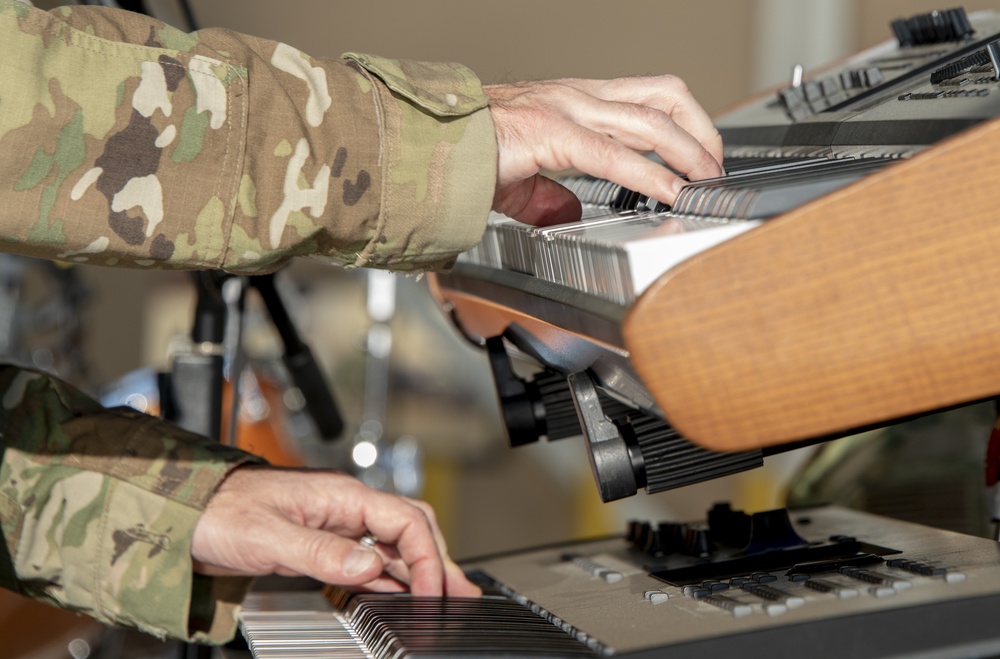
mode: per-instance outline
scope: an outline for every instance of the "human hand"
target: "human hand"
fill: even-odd
[[[573,79],[485,86],[497,135],[499,149],[498,180],[493,209],[530,224],[553,224],[578,220],[581,212],[579,201],[565,188],[538,173],[543,169],[558,171],[572,168],[600,178],[607,179],[665,203],[672,203],[684,182],[670,170],[643,156],[641,152],[655,152],[673,169],[692,180],[721,176],[723,155],[721,138],[709,117],[679,78],[672,76],[620,78],[608,81]]]
[[[428,504],[375,490],[345,474],[328,471],[283,469],[245,465],[230,473],[211,498],[196,527],[191,548],[196,572],[209,575],[258,575],[309,576],[322,582],[368,590],[392,592],[409,591],[416,595],[479,596],[481,591],[466,579],[461,569],[451,560],[432,510]],[[380,540],[370,549],[357,541],[368,532]]]

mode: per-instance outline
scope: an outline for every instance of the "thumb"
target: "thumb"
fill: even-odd
[[[552,179],[537,174],[531,177],[512,183],[497,190],[494,199],[493,209],[510,217],[526,223],[538,226],[561,224],[578,221],[581,216],[581,205],[577,197],[567,189]]]
[[[377,552],[354,541],[329,532],[289,524],[279,561],[289,571],[309,576],[326,583],[341,585],[358,585],[368,583],[381,575],[384,569],[383,560]]]

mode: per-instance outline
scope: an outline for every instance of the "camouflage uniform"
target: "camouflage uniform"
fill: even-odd
[[[0,474],[0,586],[115,624],[134,626],[157,635],[190,636],[221,640],[233,632],[235,608],[249,582],[243,579],[211,579],[191,574],[190,543],[198,517],[221,478],[234,467],[257,459],[240,451],[204,439],[149,416],[124,408],[109,410],[55,378],[10,366],[0,368],[0,447],[3,451]],[[200,594],[189,612],[192,593]]]
[[[314,59],[286,45],[214,28],[189,35],[140,15],[97,7],[72,7],[43,12],[15,0],[0,0],[0,222],[3,251],[91,264],[134,267],[219,268],[239,272],[269,271],[295,255],[311,255],[350,267],[366,265],[400,270],[441,268],[480,238],[497,177],[495,135],[479,80],[462,66],[397,61],[350,53],[341,60]],[[247,584],[240,580],[193,577],[188,549],[198,512],[228,469],[252,457],[219,447],[134,412],[106,410],[53,378],[11,368],[0,372],[0,584],[113,623],[135,626],[151,633],[220,641],[233,633],[235,605]]]

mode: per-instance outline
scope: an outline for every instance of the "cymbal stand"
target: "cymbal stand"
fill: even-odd
[[[361,422],[355,437],[351,455],[355,474],[365,483],[376,488],[409,496],[418,496],[421,485],[419,448],[412,437],[402,437],[390,443],[385,439],[390,386],[390,357],[393,341],[391,323],[396,311],[397,289],[396,274],[375,269],[367,271],[367,311],[370,323],[365,336],[366,359]]]

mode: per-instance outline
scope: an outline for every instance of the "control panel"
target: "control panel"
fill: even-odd
[[[779,510],[747,514],[720,503],[698,522],[632,521],[623,537],[562,545],[471,562],[468,566],[488,589],[492,587],[546,617],[587,643],[598,655],[657,656],[729,656],[740,647],[760,650],[760,656],[858,657],[897,654],[978,643],[1000,654],[1000,630],[994,619],[1000,612],[1000,545],[995,542],[831,507],[794,511]]]
[[[958,7],[893,21],[891,39],[829,68],[807,73],[795,66],[790,83],[771,94],[766,94],[719,119],[718,124],[728,151],[739,154],[743,148],[769,146],[768,154],[777,152],[857,156],[907,156],[979,122],[1000,115],[1000,19],[993,13],[968,13]]]

